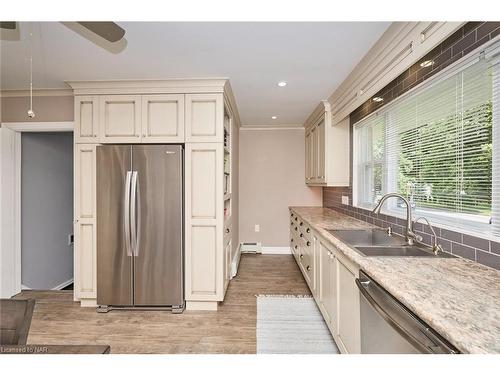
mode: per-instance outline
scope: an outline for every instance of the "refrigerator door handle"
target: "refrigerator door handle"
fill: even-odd
[[[131,205],[131,209],[132,233],[132,250],[135,257],[139,255],[140,232],[141,222],[141,218],[140,211],[141,213],[140,193],[140,189],[138,175],[138,171],[132,171],[132,182]]]
[[[125,245],[127,256],[132,256],[131,244],[130,239],[131,234],[130,221],[130,201],[131,179],[132,173],[131,171],[127,171],[125,183],[125,191],[124,214],[124,218],[123,216],[124,223]]]

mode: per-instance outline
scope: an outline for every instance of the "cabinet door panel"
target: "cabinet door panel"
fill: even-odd
[[[95,145],[78,145],[75,149],[75,194],[74,198],[75,208],[75,218],[95,218],[95,187],[96,183],[95,176],[96,157],[95,152]]]
[[[99,109],[100,135],[100,139],[101,143],[137,143],[141,141],[141,96],[114,95],[109,96],[104,96],[100,97]]]
[[[78,271],[78,281],[75,280],[75,285],[79,298],[91,299],[96,298],[96,247],[95,222],[86,222],[86,220],[79,220],[75,229],[75,252],[78,258],[77,273]]]
[[[186,104],[186,142],[223,142],[223,98],[222,94],[189,94],[185,96]]]
[[[317,183],[318,173],[318,154],[319,140],[318,136],[319,132],[317,127],[315,127],[312,131],[312,148],[311,152],[312,156],[311,169],[311,176],[313,181]]]
[[[317,127],[317,153],[318,161],[317,170],[317,174],[316,179],[317,177],[318,182],[322,183],[326,182],[325,173],[325,160],[326,155],[325,154],[325,122],[323,119]]]
[[[326,314],[325,319],[329,325],[332,322],[331,311],[329,308],[329,299],[331,298],[333,282],[332,281],[331,269],[330,265],[331,261],[330,251],[320,242],[319,249],[319,278],[320,282],[319,289],[319,298],[323,312]]]
[[[151,95],[142,97],[142,142],[147,143],[151,143],[184,142],[184,95],[180,94],[171,94],[169,95]]]
[[[99,131],[98,122],[98,96],[75,96],[74,119],[75,119],[74,132],[75,143],[97,143]]]
[[[341,260],[337,259],[338,285],[338,335],[348,353],[355,354],[360,353],[360,321],[359,298],[359,292],[355,282],[356,276],[343,264]]]
[[[313,171],[314,171],[313,162],[313,142],[314,134],[313,132],[309,132],[306,136],[306,143],[305,147],[306,155],[306,159],[305,157],[306,163],[305,167],[306,175],[306,183],[312,183],[314,174]]]

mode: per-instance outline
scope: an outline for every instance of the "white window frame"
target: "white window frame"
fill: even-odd
[[[387,139],[387,133],[390,129],[390,112],[385,112],[406,98],[441,82],[460,71],[474,64],[480,59],[488,55],[500,60],[500,37],[497,37],[474,51],[462,59],[452,64],[428,80],[405,93],[390,103],[382,107],[377,111],[362,119],[364,121],[372,116],[379,116],[382,109],[385,113],[385,139]],[[440,228],[456,231],[495,241],[499,241],[500,235],[492,233],[492,226],[488,224],[489,217],[471,214],[451,212],[427,209],[413,209],[415,216],[425,216]],[[492,188],[492,215],[495,210],[500,210],[500,172],[495,170],[500,170],[500,116],[500,94],[493,98],[493,125],[494,129],[493,134],[493,154],[492,161],[493,165]],[[353,125],[353,181],[352,190],[354,207],[370,210],[374,208],[375,204],[367,204],[367,202],[360,202],[361,197],[358,196],[358,184],[360,183],[356,147],[358,147],[356,132],[359,131],[356,126],[359,122]],[[405,218],[407,210],[397,207],[396,200],[389,200],[382,208],[381,213],[401,218]],[[388,142],[385,142],[386,151],[384,157],[384,188],[387,192],[396,191],[396,186],[388,186],[391,179],[388,175]],[[500,85],[500,61],[495,64],[494,85]],[[457,216],[463,224],[457,225],[456,220]],[[453,216],[454,220],[446,219],[447,216]],[[500,86],[496,90],[500,92]]]

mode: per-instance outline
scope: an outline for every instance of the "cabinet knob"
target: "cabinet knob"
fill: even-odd
[[[303,224],[303,222],[299,222],[301,223],[298,225],[302,226]]]
[[[291,242],[294,242],[294,239],[292,237]]]
[[[294,248],[297,249],[297,245],[296,244]]]
[[[307,228],[306,231],[306,233],[310,233],[310,228]]]
[[[228,228],[226,228],[226,233],[230,233],[230,229]]]
[[[306,245],[309,246],[310,246],[310,241],[307,241]]]
[[[301,232],[300,237],[303,237],[303,234]]]
[[[295,231],[299,230],[297,229],[299,228],[295,227]]]
[[[303,258],[303,254],[300,254],[299,258],[300,257],[301,260]]]
[[[306,269],[308,271],[310,271],[310,266],[307,266]]]
[[[295,221],[299,220],[297,218],[297,217],[295,217]]]

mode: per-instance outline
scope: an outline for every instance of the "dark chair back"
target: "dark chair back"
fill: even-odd
[[[35,304],[35,300],[32,299],[26,300],[0,299],[0,345],[26,345],[28,335],[34,308]]]

